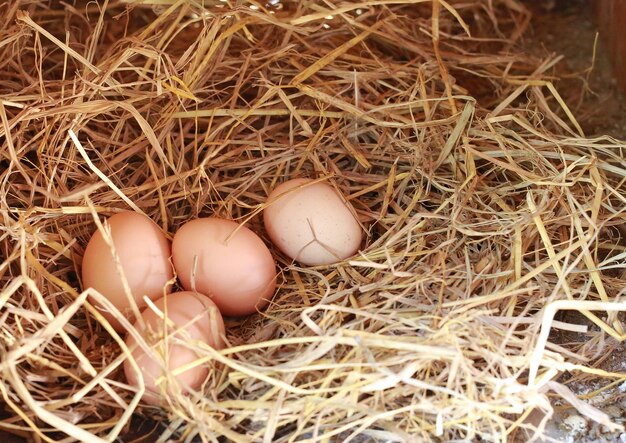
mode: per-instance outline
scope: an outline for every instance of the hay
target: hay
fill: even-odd
[[[0,356],[0,386],[5,412],[0,429],[40,441],[111,441],[140,429],[151,440],[265,442],[516,440],[522,430],[544,426],[526,419],[535,411],[553,412],[549,396],[571,403],[585,415],[613,429],[622,429],[594,406],[575,397],[561,374],[590,378],[612,386],[626,380],[626,373],[601,371],[593,365],[610,341],[625,338],[618,311],[626,310],[624,296],[626,144],[607,137],[589,138],[552,83],[557,60],[521,53],[518,43],[530,20],[527,11],[517,0],[472,1],[381,0],[357,2],[151,1],[105,1],[47,7],[45,2],[15,0],[2,5],[0,40]],[[279,291],[266,313],[227,322],[229,347],[221,352],[199,346],[200,363],[213,368],[202,395],[170,398],[162,410],[145,406],[123,379],[121,364],[129,354],[121,340],[81,293],[77,276],[85,244],[96,227],[94,218],[130,208],[148,214],[171,235],[187,219],[214,214],[243,221],[266,239],[259,216],[269,191],[284,178],[302,176],[328,181],[351,200],[368,235],[361,254],[334,267],[302,268],[275,252],[282,270]],[[577,333],[583,343],[559,339],[556,328]],[[561,309],[581,312],[580,320],[560,315]]]

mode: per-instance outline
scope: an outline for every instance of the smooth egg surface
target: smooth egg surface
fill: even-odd
[[[169,259],[171,254],[170,243],[156,224],[146,216],[133,212],[121,212],[110,217],[106,222],[110,229],[111,238],[122,269],[132,295],[132,300],[128,297],[124,289],[122,278],[110,247],[99,230],[94,233],[87,246],[82,261],[82,282],[84,288],[93,288],[102,294],[124,315],[133,323],[135,318],[131,304],[133,299],[140,312],[146,305],[142,298],[146,296],[152,300],[160,298],[171,291],[171,281],[173,277],[173,269]],[[121,323],[109,312],[96,302],[96,306],[117,331],[123,331]]]
[[[264,222],[266,230],[273,243],[287,256],[303,264],[312,266],[333,264],[352,256],[358,251],[362,241],[362,230],[348,203],[344,201],[332,186],[322,182],[315,183],[310,179],[293,179],[276,187],[268,197],[268,205],[264,211]]]
[[[194,290],[208,295],[224,315],[233,316],[247,315],[265,307],[272,298],[276,285],[276,265],[269,250],[261,238],[248,228],[230,220],[215,218],[199,218],[186,223],[175,234],[172,246],[173,262],[182,286],[187,290]]]
[[[200,358],[194,350],[194,342],[201,342],[209,345],[215,349],[223,348],[225,331],[223,319],[216,305],[207,297],[201,294],[185,291],[170,294],[154,302],[157,311],[148,306],[142,313],[143,325],[139,322],[135,322],[135,327],[144,338],[152,352],[148,355],[142,348],[137,346],[134,338],[129,334],[125,342],[130,349],[143,377],[146,389],[143,400],[151,404],[159,404],[163,395],[175,392],[187,392],[200,388],[210,372],[206,364],[192,364]],[[139,386],[137,372],[127,358],[124,364],[124,370],[128,383],[133,386]],[[189,369],[171,372],[190,364]],[[164,384],[156,382],[163,376]]]

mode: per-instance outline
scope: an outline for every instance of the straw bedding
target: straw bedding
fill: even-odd
[[[611,341],[621,340],[626,247],[623,143],[607,137],[589,139],[552,83],[556,60],[523,53],[518,47],[530,17],[518,0],[468,1],[383,0],[356,2],[151,1],[48,2],[0,1],[0,386],[5,411],[0,429],[39,441],[111,441],[131,434],[147,419],[147,441],[516,441],[523,431],[544,424],[526,420],[532,411],[550,414],[555,400],[573,404],[581,413],[615,430],[622,429],[599,410],[577,399],[567,387],[567,377],[593,379],[608,387],[626,381],[626,373],[605,371],[593,365]],[[215,214],[245,223],[267,240],[259,219],[267,195],[281,180],[306,176],[329,182],[351,201],[368,236],[360,254],[335,266],[304,269],[274,250],[281,270],[280,287],[267,312],[227,322],[229,347],[219,353],[207,347],[195,349],[212,374],[199,395],[168,398],[162,409],[147,407],[124,381],[121,365],[127,354],[121,339],[96,312],[79,283],[81,256],[98,219],[126,209],[146,213],[170,235],[187,219]]]

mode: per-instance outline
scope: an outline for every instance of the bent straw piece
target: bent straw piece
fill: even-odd
[[[86,443],[106,443],[109,441],[96,436],[90,432],[65,420],[50,412],[36,402],[29,393],[28,389],[17,372],[15,366],[10,366],[4,370],[9,372],[11,376],[10,381],[12,385],[22,400],[37,417],[55,429],[63,432],[79,441]]]
[[[531,357],[529,366],[528,385],[530,387],[534,386],[542,360],[544,349],[547,342],[551,327],[552,322],[557,312],[561,310],[576,310],[581,312],[594,310],[611,312],[620,311],[626,311],[626,303],[620,302],[610,303],[585,300],[557,300],[547,305],[542,314],[541,331],[536,343]],[[623,341],[626,337],[620,337]]]
[[[72,304],[67,306],[44,327],[28,338],[28,342],[21,345],[17,348],[9,351],[0,362],[0,371],[4,371],[10,366],[14,366],[16,361],[21,359],[25,355],[30,353],[35,349],[62,331],[63,325],[68,322],[70,318],[74,316],[86,298],[86,294],[76,299]]]
[[[123,350],[126,349],[123,341],[102,315],[86,301],[82,294],[78,294],[73,288],[63,281],[49,272],[37,262],[33,261],[33,266],[41,274],[69,293],[73,295],[75,299],[83,298],[82,304],[93,315],[94,315]],[[91,381],[86,383],[84,387],[78,392],[77,396],[72,396],[73,402],[78,401],[82,397],[81,392],[82,391],[86,394],[94,384],[99,384],[114,400],[120,404],[126,405],[126,402],[122,400],[116,392],[112,389],[104,378],[103,372],[95,374]],[[95,370],[90,362],[86,360],[82,353],[75,348],[75,346],[70,346],[75,355],[81,363],[87,367],[87,372],[95,373]],[[90,296],[96,298],[100,297],[100,303],[104,297],[101,297],[90,289],[86,293]],[[124,415],[130,416],[136,404],[131,408],[126,408]],[[124,421],[119,421],[115,428],[122,428]],[[116,308],[106,299],[109,309]],[[138,403],[140,397],[138,397],[134,403]]]
[[[17,19],[35,30],[53,42],[67,54],[68,54],[73,58],[77,60],[86,67],[90,69],[94,73],[98,74],[102,71],[77,52],[55,37],[39,25],[33,21],[27,12],[22,11],[18,11],[16,15]]]
[[[466,128],[466,127],[470,122],[476,105],[471,101],[466,102],[463,110],[459,118],[456,123],[454,128],[442,150],[435,164],[439,166],[445,161],[446,161],[453,151]]]
[[[132,201],[102,172],[94,165],[74,132],[70,129],[68,133],[74,144],[85,161],[91,170],[125,202],[136,212],[145,215],[145,213]]]
[[[33,338],[29,346],[23,345],[19,349],[9,352],[4,361],[0,366],[1,371],[10,374],[9,381],[20,397],[37,416],[42,420],[57,429],[62,430],[69,435],[82,441],[89,442],[99,443],[107,441],[97,437],[81,428],[69,423],[48,411],[33,400],[28,390],[18,374],[13,360],[18,359],[24,351],[29,352],[41,343],[42,340],[46,340],[61,331],[62,325],[68,321],[82,305],[87,295],[84,294],[76,299],[72,304],[68,306],[44,328],[37,332]]]

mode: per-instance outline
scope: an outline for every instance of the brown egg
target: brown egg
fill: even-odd
[[[153,300],[171,291],[171,285],[167,282],[173,279],[173,271],[169,258],[171,253],[169,241],[155,223],[145,216],[134,212],[121,212],[109,218],[106,222],[109,226],[114,247],[134,300],[140,312],[146,305],[143,300],[144,295]],[[131,302],[125,293],[121,276],[110,248],[100,231],[96,231],[87,245],[82,263],[82,280],[84,288],[94,288],[114,304],[132,323],[135,319],[131,306]],[[117,331],[123,331],[121,323],[110,313],[96,303],[101,312]]]
[[[129,334],[125,343],[130,348],[143,377],[146,389],[143,400],[151,404],[159,404],[163,394],[193,390],[197,390],[207,378],[209,370],[206,364],[193,365],[199,358],[198,354],[193,350],[194,342],[202,342],[216,349],[223,349],[225,330],[223,320],[219,310],[209,298],[201,294],[190,292],[176,292],[158,300],[154,304],[166,317],[162,317],[149,306],[142,313],[144,327],[137,321],[134,327],[140,332],[153,352],[148,355],[142,348],[137,346],[134,338]],[[138,374],[128,359],[124,363],[124,370],[128,383],[133,386],[138,386]],[[186,370],[171,375],[171,372],[186,365],[192,365]],[[163,375],[163,383],[156,383]],[[170,377],[165,377],[166,371],[170,371]]]
[[[216,218],[200,218],[186,223],[175,234],[172,246],[173,263],[181,283],[186,290],[194,290],[208,295],[224,315],[237,316],[250,314],[266,306],[273,295],[276,285],[276,268],[274,260],[269,250],[262,240],[251,230],[233,221]]]
[[[264,221],[265,227],[272,241],[283,253],[305,265],[327,265],[343,260],[355,254],[359,249],[362,239],[362,230],[350,207],[330,185],[321,182],[310,184],[314,181],[307,179],[294,179],[277,186],[268,197],[268,206],[264,211]]]

